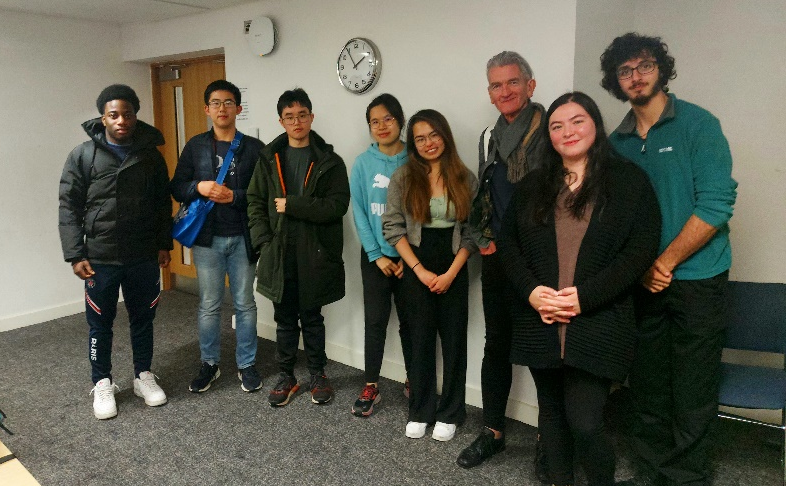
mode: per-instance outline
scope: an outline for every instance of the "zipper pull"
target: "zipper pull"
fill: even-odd
[[[642,143],[641,152],[642,154],[646,153],[646,140]]]

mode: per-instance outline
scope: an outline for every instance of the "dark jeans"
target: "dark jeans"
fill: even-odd
[[[465,384],[467,361],[468,287],[468,275],[466,264],[458,274],[448,291],[443,294],[432,293],[409,268],[405,267],[403,282],[408,321],[410,325],[412,344],[412,358],[409,375],[410,382],[409,421],[431,423],[438,421],[449,423],[462,423],[465,418]],[[447,271],[454,259],[452,251],[452,229],[435,229],[423,228],[421,246],[411,248],[424,267],[438,275]],[[437,400],[436,355],[436,341],[439,334],[443,360],[443,383],[441,400]]]
[[[125,306],[129,316],[131,342],[135,376],[144,371],[150,371],[153,352],[153,323],[160,294],[160,270],[156,260],[148,260],[131,264],[119,265],[91,264],[95,274],[85,282],[86,317],[89,328],[88,354],[92,371],[92,380],[94,384],[105,378],[113,379],[111,373],[112,365],[111,358],[113,334],[113,323],[116,316],[119,292],[122,287]]]
[[[633,430],[633,442],[638,452],[649,464],[675,483],[681,485],[710,485],[709,442],[710,430],[717,416],[721,353],[725,337],[725,293],[728,271],[709,279],[686,281],[675,280],[662,292],[653,294],[642,288],[635,295],[639,329],[635,362],[630,377],[630,384],[634,402],[635,419]]]
[[[603,413],[611,385],[611,381],[579,369],[565,366],[557,369],[530,369],[537,389],[539,412],[539,424],[551,482],[556,485],[573,484],[574,452],[585,471],[589,486],[610,486],[614,485],[615,456],[613,446],[604,428]]]
[[[481,383],[484,426],[499,431],[505,431],[505,415],[512,379],[512,366],[510,362],[511,338],[511,318],[509,310],[510,303],[517,301],[505,273],[504,267],[497,253],[482,257],[482,274],[481,278],[483,309],[486,329],[484,353],[481,372]]]
[[[365,379],[367,383],[375,383],[379,380],[387,333],[387,329],[391,311],[391,296],[395,302],[399,323],[399,333],[401,341],[405,367],[408,374],[411,358],[411,340],[409,326],[404,311],[402,299],[402,280],[393,275],[388,277],[381,271],[375,262],[369,262],[365,251],[361,249],[361,260],[360,265],[363,287],[365,326]],[[398,262],[400,258],[393,258],[392,261]]]
[[[325,350],[325,332],[324,319],[321,313],[321,307],[310,309],[300,309],[296,249],[288,246],[285,251],[284,262],[284,287],[281,303],[274,303],[274,319],[277,325],[277,358],[280,371],[293,375],[297,357],[298,346],[302,327],[302,333],[307,360],[308,371],[312,374],[322,374],[327,361]]]

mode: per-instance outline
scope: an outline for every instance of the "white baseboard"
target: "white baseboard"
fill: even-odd
[[[362,370],[364,366],[363,350],[352,349],[327,341],[326,346],[326,354],[329,359]],[[537,426],[538,408],[530,404],[510,398],[508,402],[506,415],[511,418],[533,426]],[[403,383],[407,379],[404,364],[384,359],[381,370],[381,376]],[[466,404],[482,408],[482,394],[479,388],[472,386],[466,386]],[[258,336],[272,341],[276,341],[276,324],[258,322]],[[441,379],[438,377],[438,388],[441,388]],[[299,349],[303,349],[302,338]]]
[[[0,332],[7,331],[60,318],[80,313],[85,311],[85,303],[83,299],[78,301],[43,309],[24,314],[20,314],[8,317],[0,318]]]

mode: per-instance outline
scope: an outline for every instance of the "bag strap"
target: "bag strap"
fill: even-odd
[[[234,157],[235,152],[239,146],[241,140],[244,135],[240,131],[236,130],[235,136],[233,139],[225,157],[218,175],[216,181],[219,185],[223,183],[225,177],[229,167]]]
[[[489,152],[489,148],[491,136],[490,126],[484,130],[483,134],[484,154],[484,158],[485,162],[488,162]]]

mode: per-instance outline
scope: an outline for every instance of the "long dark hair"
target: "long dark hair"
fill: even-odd
[[[576,192],[568,198],[567,206],[572,216],[579,219],[583,217],[589,205],[602,206],[605,196],[605,185],[607,180],[609,163],[616,155],[607,137],[602,117],[599,108],[589,96],[582,92],[575,91],[564,94],[555,100],[548,109],[546,117],[547,121],[543,126],[543,138],[549,142],[544,144],[542,155],[544,159],[544,167],[539,176],[532,217],[533,222],[544,224],[553,216],[559,192],[565,186],[565,171],[561,156],[550,141],[549,126],[548,122],[556,109],[570,102],[577,103],[586,111],[595,124],[596,130],[595,140],[588,150],[586,167],[583,181]]]
[[[444,145],[444,151],[440,159],[440,169],[446,191],[448,208],[453,205],[456,221],[464,221],[468,218],[470,203],[470,194],[468,170],[458,155],[455,142],[449,125],[444,116],[432,108],[416,112],[409,120],[407,124],[406,144],[409,157],[406,164],[407,170],[404,187],[404,200],[406,209],[417,222],[426,223],[431,221],[429,206],[431,195],[431,189],[428,176],[430,169],[430,164],[420,156],[414,143],[413,126],[419,122],[426,122],[442,138]]]

